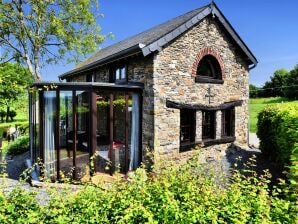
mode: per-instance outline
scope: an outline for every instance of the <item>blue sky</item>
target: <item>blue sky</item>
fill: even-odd
[[[234,28],[257,58],[259,62],[258,66],[250,72],[250,83],[260,86],[279,68],[292,69],[298,62],[298,0],[216,0],[215,2]],[[111,31],[115,36],[115,40],[106,40],[100,47],[102,48],[116,42],[163,22],[206,4],[210,3],[210,0],[120,0],[100,0],[100,10],[104,14],[104,18],[98,20],[104,35]],[[58,65],[48,65],[42,70],[43,76],[43,80],[57,80],[57,76],[72,69],[75,65],[71,64],[62,64]]]

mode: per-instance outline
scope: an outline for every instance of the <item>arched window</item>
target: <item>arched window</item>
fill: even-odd
[[[218,61],[214,56],[210,55],[207,55],[203,57],[198,64],[196,76],[196,81],[201,82],[206,82],[223,83],[221,67]]]

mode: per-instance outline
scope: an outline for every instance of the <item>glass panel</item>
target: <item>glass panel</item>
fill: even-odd
[[[73,110],[72,95],[72,91],[60,91],[60,146],[60,173],[63,174],[62,179],[64,175],[65,176],[68,177],[72,177],[73,163]]]
[[[87,169],[86,169],[89,164],[90,151],[88,146],[89,138],[89,109],[90,111],[89,102],[89,92],[85,91],[78,91],[76,92],[77,114],[77,139],[76,146],[77,144],[76,151],[76,178],[79,179],[83,177],[86,173]]]
[[[124,68],[121,68],[121,79],[126,79],[126,67],[122,67]]]
[[[203,111],[203,115],[202,134],[202,138],[205,139],[214,139],[215,137],[215,112],[213,111]]]
[[[31,153],[32,158],[31,158],[34,163],[37,162],[41,155],[39,147],[39,102],[38,100],[39,92],[33,92],[31,93],[30,94],[30,104],[31,102],[30,109],[30,139],[32,139],[32,141],[30,143],[31,150],[32,154]]]
[[[125,145],[126,141],[125,136],[126,125],[128,125],[125,120],[126,116],[126,107],[125,109],[126,104],[125,95],[122,93],[117,93],[119,94],[114,94],[114,99],[113,104],[114,112],[113,110],[114,115],[113,136],[113,157],[114,155],[113,161],[115,162],[115,166],[116,170],[122,171],[123,173],[126,168],[125,159]]]
[[[109,111],[110,99],[110,94],[106,92],[97,92],[96,102],[97,108],[97,132],[96,130],[97,146],[96,153],[97,155],[96,160],[96,164],[97,172],[108,172],[110,162],[109,155],[109,151],[110,145],[109,141],[110,133],[109,135],[110,130],[109,128],[110,122],[108,121],[110,121],[109,117],[110,117]]]
[[[116,69],[115,79],[118,80],[120,79],[120,69],[118,69],[120,68]]]
[[[53,177],[54,179],[56,172],[56,162],[55,141],[55,130],[56,98],[56,91],[47,91],[45,92],[44,93],[44,157],[45,173],[47,177]]]
[[[131,118],[131,122],[128,123],[131,124],[129,139],[130,138],[129,142],[131,142],[129,146],[129,150],[130,154],[129,159],[129,170],[135,170],[140,164],[140,159],[139,161],[140,155],[140,143],[139,145],[140,139],[140,111],[140,99],[139,94],[135,93],[132,93],[131,96],[132,101]]]

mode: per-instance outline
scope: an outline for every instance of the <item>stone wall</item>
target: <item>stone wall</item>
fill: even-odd
[[[247,144],[248,124],[248,101],[249,93],[248,66],[242,54],[235,43],[223,32],[221,27],[211,18],[206,18],[190,30],[183,34],[155,55],[154,60],[154,72],[153,76],[154,88],[154,111],[155,117],[154,122],[155,146],[155,150],[162,151],[166,153],[179,153],[180,121],[180,110],[176,109],[167,108],[165,103],[167,99],[176,102],[191,104],[201,104],[215,106],[228,102],[238,100],[243,100],[243,105],[235,108],[235,130],[236,144],[243,145]],[[204,51],[209,52],[217,58],[222,69],[224,84],[197,83],[193,74],[193,68]],[[201,131],[202,117],[201,112],[197,111],[196,122],[196,139],[198,142],[201,138]],[[218,126],[217,124],[216,138],[220,138],[221,116],[219,110],[216,114]],[[216,95],[212,98],[212,102],[209,105],[209,99],[205,97],[210,86],[212,94]],[[223,143],[222,148],[228,148]],[[216,146],[217,149],[222,146]]]

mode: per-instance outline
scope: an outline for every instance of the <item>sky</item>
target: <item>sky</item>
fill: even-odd
[[[298,62],[298,0],[215,0],[216,4],[258,60],[259,62],[256,68],[250,71],[250,83],[261,87],[273,74],[277,69],[284,68],[290,71]],[[182,14],[210,3],[210,0],[107,0],[99,0],[100,7],[100,11],[104,14],[104,18],[99,18],[98,23],[102,29],[102,34],[107,34],[111,32],[115,35],[114,39],[108,38],[99,48],[103,48],[111,44],[115,43]],[[48,80],[53,81],[57,80],[57,76],[74,68],[75,64],[68,64],[63,63],[56,65],[48,65],[42,69],[43,80]]]

